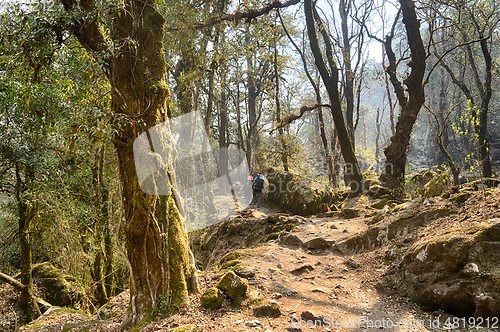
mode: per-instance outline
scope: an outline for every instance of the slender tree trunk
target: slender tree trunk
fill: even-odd
[[[348,17],[350,9],[345,0],[340,0],[339,9],[341,20],[341,27],[343,43],[342,52],[344,68],[344,90],[346,101],[346,124],[353,149],[355,152],[354,115],[354,74],[352,70],[351,59],[351,49],[348,25]]]
[[[227,104],[226,85],[226,71],[223,67],[221,75],[220,92],[220,96],[219,129],[219,159],[218,163],[219,169],[219,177],[228,175],[228,146],[227,141],[228,137],[226,137],[228,124]],[[228,188],[227,187],[221,188],[224,194]],[[226,184],[225,180],[223,183]]]
[[[403,195],[403,187],[405,179],[405,172],[409,143],[414,124],[421,108],[425,101],[423,80],[426,66],[426,52],[420,34],[420,24],[415,12],[415,5],[413,0],[399,0],[403,16],[403,21],[406,31],[411,52],[411,61],[409,65],[411,68],[411,72],[404,82],[407,88],[408,98],[402,84],[398,79],[396,73],[396,57],[392,49],[392,38],[387,37],[385,44],[386,52],[389,59],[389,65],[387,69],[391,82],[395,90],[401,109],[401,113],[396,126],[396,130],[390,140],[389,145],[383,150],[386,157],[384,170],[381,176],[381,180],[386,183],[386,185],[395,190],[395,194],[399,196]]]
[[[257,147],[258,143],[257,120],[257,113],[256,108],[258,93],[254,77],[254,70],[252,54],[250,52],[246,52],[247,72],[247,101],[249,124],[249,128],[247,138],[247,142],[246,155],[249,166],[250,171],[253,172],[253,164],[252,160],[253,154],[253,150]],[[247,35],[245,38],[245,42],[248,48],[250,45],[250,37]],[[249,30],[247,27],[247,34],[249,34]]]
[[[30,239],[31,225],[32,218],[34,218],[33,207],[28,207],[23,196],[25,194],[24,185],[21,178],[19,167],[16,164],[16,196],[19,219],[19,236],[21,256],[21,282],[24,286],[21,292],[21,304],[25,314],[24,319],[25,322],[33,321],[41,315],[40,310],[34,295],[32,277],[32,251]],[[34,171],[27,165],[25,175],[25,180],[34,178]]]
[[[274,39],[275,48],[274,51],[274,73],[276,82],[275,83],[275,92],[276,114],[276,123],[280,123],[281,119],[281,108],[279,95],[280,91],[280,81],[278,67],[278,56],[277,41],[277,37],[275,34]],[[282,151],[281,154],[281,158],[285,172],[289,172],[288,164],[288,160],[287,153],[288,153],[286,145],[284,138],[284,133],[282,128],[279,128],[278,133],[280,143]]]

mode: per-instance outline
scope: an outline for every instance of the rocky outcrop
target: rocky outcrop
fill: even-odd
[[[456,226],[444,234],[417,240],[404,255],[401,263],[388,274],[388,281],[406,290],[408,296],[413,300],[429,310],[442,310],[460,317],[500,317],[500,219],[493,219],[486,222]]]
[[[395,214],[383,217],[383,215],[379,216],[380,220],[378,223],[372,225],[365,231],[354,235],[344,240],[333,245],[333,249],[345,255],[355,254],[364,251],[369,251],[387,244],[392,240],[399,237],[404,238],[429,221],[444,217],[456,212],[449,207],[429,208],[424,207],[422,203],[414,202],[403,204],[394,208]]]

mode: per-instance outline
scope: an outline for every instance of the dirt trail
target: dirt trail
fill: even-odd
[[[409,299],[395,295],[400,291],[395,284],[392,289],[385,289],[381,281],[388,266],[384,263],[386,247],[350,256],[343,256],[326,248],[311,248],[281,244],[279,238],[249,249],[243,249],[244,255],[240,259],[247,269],[255,272],[255,277],[250,279],[248,297],[238,307],[226,299],[221,309],[207,310],[200,305],[200,294],[192,296],[192,303],[182,308],[179,314],[150,324],[144,331],[170,331],[176,327],[188,324],[196,324],[199,332],[242,332],[261,331],[265,332],[312,331],[471,331],[467,329],[445,327],[445,322],[453,322],[453,316],[439,312],[429,313],[422,310]],[[313,217],[300,219],[292,233],[305,242],[320,238],[332,244],[368,228],[363,218],[343,219],[337,216],[332,218]],[[113,317],[104,324],[87,325],[86,331],[116,331],[125,313],[128,295],[122,295],[106,308],[106,315]],[[257,317],[253,316],[253,307],[267,301],[276,302],[282,313],[278,318]],[[215,267],[199,273],[199,279],[201,291],[215,285],[224,272]],[[246,212],[254,218],[262,219],[278,211],[276,207],[264,205],[257,209],[253,208]],[[61,331],[64,327],[64,317],[58,322],[53,321],[51,327],[42,328],[37,331]],[[71,332],[75,329],[64,329]]]

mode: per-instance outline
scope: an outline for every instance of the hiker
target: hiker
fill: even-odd
[[[244,202],[247,206],[251,204],[252,200],[252,193],[253,179],[255,179],[251,176],[248,176],[243,189],[244,193]]]
[[[258,208],[260,205],[261,201],[262,191],[264,188],[264,176],[261,174],[257,174],[254,178],[252,189],[253,189],[253,203],[256,203]]]
[[[237,198],[238,197],[241,191],[241,185],[240,181],[236,181],[233,185],[233,188],[234,194]]]

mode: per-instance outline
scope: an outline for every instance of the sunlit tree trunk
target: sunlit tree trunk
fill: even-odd
[[[406,85],[406,90],[397,77],[396,71],[397,63],[396,57],[392,49],[392,37],[386,37],[385,46],[387,56],[389,60],[387,71],[399,102],[401,108],[401,112],[393,135],[390,139],[389,145],[383,150],[386,157],[385,167],[381,176],[381,180],[390,188],[395,189],[395,193],[399,196],[403,194],[403,186],[405,179],[405,169],[407,160],[409,143],[413,127],[421,108],[425,101],[424,86],[423,81],[426,65],[426,52],[421,37],[420,30],[420,23],[416,16],[414,0],[399,0],[400,4],[409,45],[411,52],[411,60],[409,64],[411,71],[409,75],[403,83]]]

